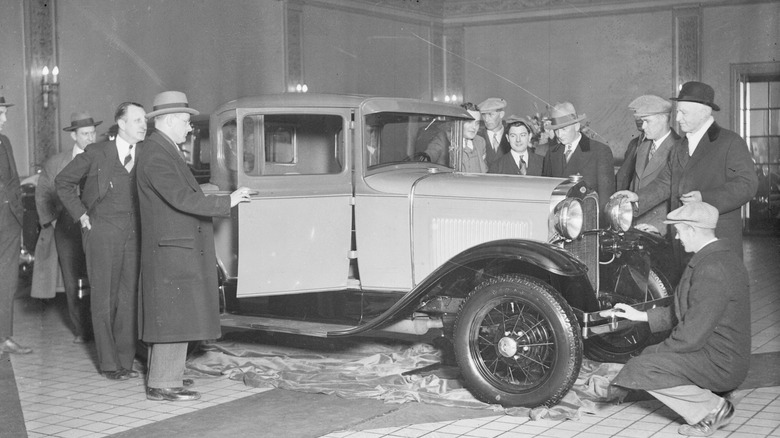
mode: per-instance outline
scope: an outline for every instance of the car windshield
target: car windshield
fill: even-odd
[[[368,169],[386,165],[415,162],[430,162],[451,168],[455,167],[456,154],[452,153],[451,144],[460,144],[456,139],[460,137],[461,127],[460,119],[436,115],[386,112],[367,115],[365,119],[364,146],[364,155]]]

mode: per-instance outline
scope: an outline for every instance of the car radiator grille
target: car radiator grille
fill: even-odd
[[[582,201],[584,217],[583,234],[580,238],[574,241],[565,243],[564,248],[566,249],[587,265],[588,269],[588,278],[595,291],[598,291],[599,247],[599,234],[586,232],[592,230],[597,230],[599,227],[599,210],[597,197],[590,195],[585,197]]]

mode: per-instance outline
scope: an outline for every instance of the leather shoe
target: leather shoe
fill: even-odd
[[[733,417],[735,410],[733,404],[728,400],[723,399],[723,403],[717,411],[709,414],[701,421],[693,425],[686,424],[679,427],[678,433],[682,435],[693,436],[711,436],[719,429],[729,424]]]
[[[0,353],[21,354],[28,354],[32,352],[32,348],[24,347],[22,346],[9,337],[0,345]]]
[[[195,380],[186,378],[184,379],[183,380],[183,387],[189,387],[194,385],[194,381]]]
[[[161,401],[163,400],[170,401],[187,401],[200,399],[200,393],[182,388],[152,388],[150,387],[146,389],[147,400]]]
[[[128,377],[129,378],[137,378],[139,377],[139,373],[137,371],[130,369],[124,369],[123,367],[122,372],[123,370]]]
[[[120,369],[112,371],[103,371],[102,373],[107,379],[112,380],[128,380],[130,377],[126,372],[125,370],[120,368]]]

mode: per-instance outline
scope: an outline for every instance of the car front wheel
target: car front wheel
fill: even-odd
[[[551,406],[560,401],[573,385],[580,371],[582,356],[582,341],[577,321],[569,305],[549,285],[527,276],[512,274],[495,277],[482,283],[474,289],[460,307],[455,325],[453,342],[456,358],[467,387],[480,400],[505,406],[537,407],[542,405]]]

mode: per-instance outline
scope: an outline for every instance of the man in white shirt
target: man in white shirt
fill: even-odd
[[[62,274],[68,309],[74,335],[73,343],[84,343],[90,336],[90,327],[87,301],[79,298],[79,278],[86,278],[86,262],[83,249],[81,231],[78,221],[71,217],[57,195],[54,179],[58,173],[90,144],[96,141],[96,128],[102,121],[95,122],[88,112],[76,112],[71,115],[71,124],[62,130],[69,132],[75,143],[72,148],[61,152],[51,157],[46,161],[40,174],[35,194],[36,206],[42,230],[41,235],[53,234],[56,250],[51,253],[52,261],[58,259]],[[48,269],[48,275],[56,275],[56,268]],[[36,262],[36,272],[42,267]],[[50,285],[55,285],[53,280]]]
[[[672,151],[665,168],[652,183],[636,192],[618,191],[613,196],[627,196],[630,201],[638,203],[638,214],[642,214],[660,203],[669,200],[671,210],[691,202],[705,202],[717,208],[720,214],[715,232],[717,237],[726,241],[737,254],[742,258],[742,229],[741,206],[750,201],[757,192],[758,180],[750,152],[744,140],[734,132],[719,126],[712,116],[712,111],[719,111],[719,107],[714,101],[714,89],[708,85],[700,82],[686,82],[682,87],[677,98],[671,98],[678,102],[676,118],[686,136]],[[677,251],[681,264],[687,259],[678,244]]]

